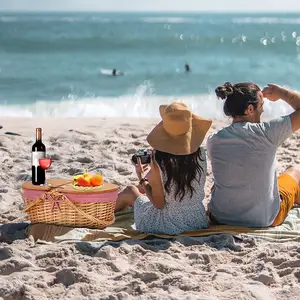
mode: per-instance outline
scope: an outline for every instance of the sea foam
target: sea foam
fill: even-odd
[[[207,118],[221,119],[225,119],[222,108],[223,104],[223,100],[219,100],[212,94],[201,94],[203,95],[185,96],[142,96],[138,95],[117,97],[113,98],[101,97],[96,97],[76,99],[68,99],[56,101],[39,101],[29,104],[22,104],[14,105],[4,104],[0,105],[0,116],[13,117],[104,117],[123,117],[146,118],[159,117],[158,107],[162,104],[168,104],[176,101],[186,103],[193,112]],[[265,108],[264,117],[268,119],[290,113],[292,110],[289,105],[281,101],[272,103],[265,99]]]

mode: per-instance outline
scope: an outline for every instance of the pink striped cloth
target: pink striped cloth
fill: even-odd
[[[118,191],[111,191],[113,192],[97,193],[89,193],[91,194],[85,193],[80,194],[78,193],[63,193],[70,201],[75,202],[93,202],[97,203],[102,202],[115,202],[118,196]],[[24,189],[23,194],[24,199],[29,200],[34,200],[38,197],[42,195],[45,191],[33,190],[28,190]]]

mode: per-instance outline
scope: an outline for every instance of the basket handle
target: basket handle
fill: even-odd
[[[68,199],[68,197],[61,193],[56,190],[51,190],[47,192],[46,192],[41,196],[36,199],[31,203],[24,208],[25,213],[26,212],[31,208],[38,204],[40,201],[52,199],[51,200],[54,202],[58,200],[62,200],[64,201],[72,208],[77,212],[92,222],[101,225],[101,222],[96,218],[84,212],[76,206],[73,202]]]
[[[80,209],[70,200],[65,195],[61,194],[61,198],[71,207],[80,214],[91,221],[92,222],[96,223],[100,225],[101,225],[101,222],[96,218],[86,213]]]
[[[31,201],[31,203],[25,206],[27,207],[24,208],[24,212],[26,212],[36,205],[41,201],[43,200],[42,196],[39,197],[38,197],[33,201]]]
[[[25,213],[26,212],[31,208],[37,204],[42,200],[44,200],[43,196],[44,194],[56,191],[57,188],[60,187],[61,187],[68,184],[72,182],[73,181],[68,181],[68,182],[58,185],[54,186],[50,186],[50,190],[46,192],[41,196],[37,198],[24,208]]]

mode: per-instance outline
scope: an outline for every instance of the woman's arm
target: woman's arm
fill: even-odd
[[[148,181],[140,181],[140,184],[144,190],[146,195],[152,203],[152,190],[151,186]]]
[[[152,156],[150,165],[151,169],[147,174],[147,178],[145,181],[145,173],[143,173],[140,179],[140,183],[144,189],[147,196],[156,208],[162,209],[165,205],[165,200],[163,187],[160,175],[160,171],[154,156],[153,154]],[[144,170],[139,159],[137,169],[142,170]]]
[[[163,209],[165,205],[165,200],[164,193],[160,176],[160,174],[155,174],[155,171],[151,170],[148,175],[148,181],[142,181],[142,185],[144,189],[147,196],[156,208]]]
[[[143,188],[147,196],[156,208],[162,209],[165,205],[165,200],[164,191],[161,179],[160,174],[159,166],[155,160],[155,157],[153,153],[151,160],[150,166],[142,165],[140,160],[138,157],[138,162],[136,166],[136,172],[138,177],[140,181],[139,183]],[[150,170],[147,174],[147,172],[150,168]]]

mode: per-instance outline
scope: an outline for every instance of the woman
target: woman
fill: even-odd
[[[138,231],[150,233],[175,235],[190,230],[195,230],[208,227],[208,220],[203,203],[204,195],[204,188],[206,177],[206,155],[204,149],[200,147],[207,132],[211,125],[211,120],[204,119],[191,113],[187,106],[183,103],[175,103],[168,105],[161,105],[159,109],[162,120],[151,132],[147,138],[148,143],[153,147],[152,157],[150,166],[142,166],[140,160],[136,167],[137,175],[145,193],[141,193],[137,187],[133,186],[129,186],[122,191],[119,195],[116,206],[116,211],[120,211],[130,205],[134,205],[134,216],[136,228]]]

